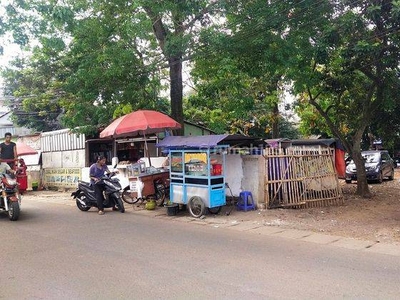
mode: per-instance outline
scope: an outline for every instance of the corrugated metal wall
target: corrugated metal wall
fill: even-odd
[[[46,152],[63,151],[72,150],[85,149],[85,135],[83,134],[78,135],[74,133],[71,133],[69,129],[63,129],[61,130],[41,133],[40,143],[42,152]]]

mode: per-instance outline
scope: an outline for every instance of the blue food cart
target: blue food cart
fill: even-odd
[[[225,185],[225,158],[228,146],[217,144],[227,135],[211,135],[207,136],[197,136],[181,137],[173,136],[167,137],[156,146],[169,150],[170,180],[170,202],[177,204],[182,204],[186,205],[191,215],[196,218],[200,217],[206,213],[206,209],[211,213],[219,213],[222,206],[226,204]]]

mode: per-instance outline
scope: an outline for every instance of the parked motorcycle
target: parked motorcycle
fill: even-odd
[[[104,184],[105,188],[104,193],[104,200],[103,202],[104,208],[111,208],[116,206],[121,213],[125,212],[124,204],[121,198],[121,185],[118,178],[112,178],[115,174],[115,172],[112,172],[103,176],[97,184]],[[76,200],[76,204],[78,208],[82,211],[88,211],[92,207],[97,207],[97,202],[95,193],[93,187],[89,182],[79,181],[77,190],[70,195]]]
[[[0,209],[7,212],[10,220],[14,221],[18,220],[20,213],[21,200],[21,196],[18,190],[17,177],[13,174],[6,173],[1,175],[0,192]]]

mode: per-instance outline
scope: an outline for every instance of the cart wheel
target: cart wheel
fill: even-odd
[[[197,218],[201,217],[205,212],[205,205],[201,197],[196,196],[192,196],[194,197],[191,197],[188,203],[188,206],[190,214],[194,217]]]
[[[136,197],[132,197],[129,186],[127,187],[125,187],[123,191],[121,196],[122,196],[123,201],[129,204],[135,204],[140,199]]]
[[[217,206],[219,207],[208,208],[208,212],[212,214],[218,214],[221,210],[222,206]]]

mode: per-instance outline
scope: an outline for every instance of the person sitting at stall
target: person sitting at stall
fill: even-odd
[[[162,168],[167,169],[169,169],[170,165],[169,155],[169,151],[167,150],[163,150],[162,153],[163,155],[167,155],[165,157],[165,159],[162,164]]]
[[[100,215],[104,215],[104,211],[103,202],[104,201],[103,192],[105,189],[104,183],[101,180],[105,173],[110,173],[110,172],[106,164],[106,157],[104,156],[99,156],[96,162],[91,165],[89,170],[90,180],[91,183],[94,189],[97,201],[98,210],[98,214]],[[117,208],[113,207],[113,210],[117,210]]]

